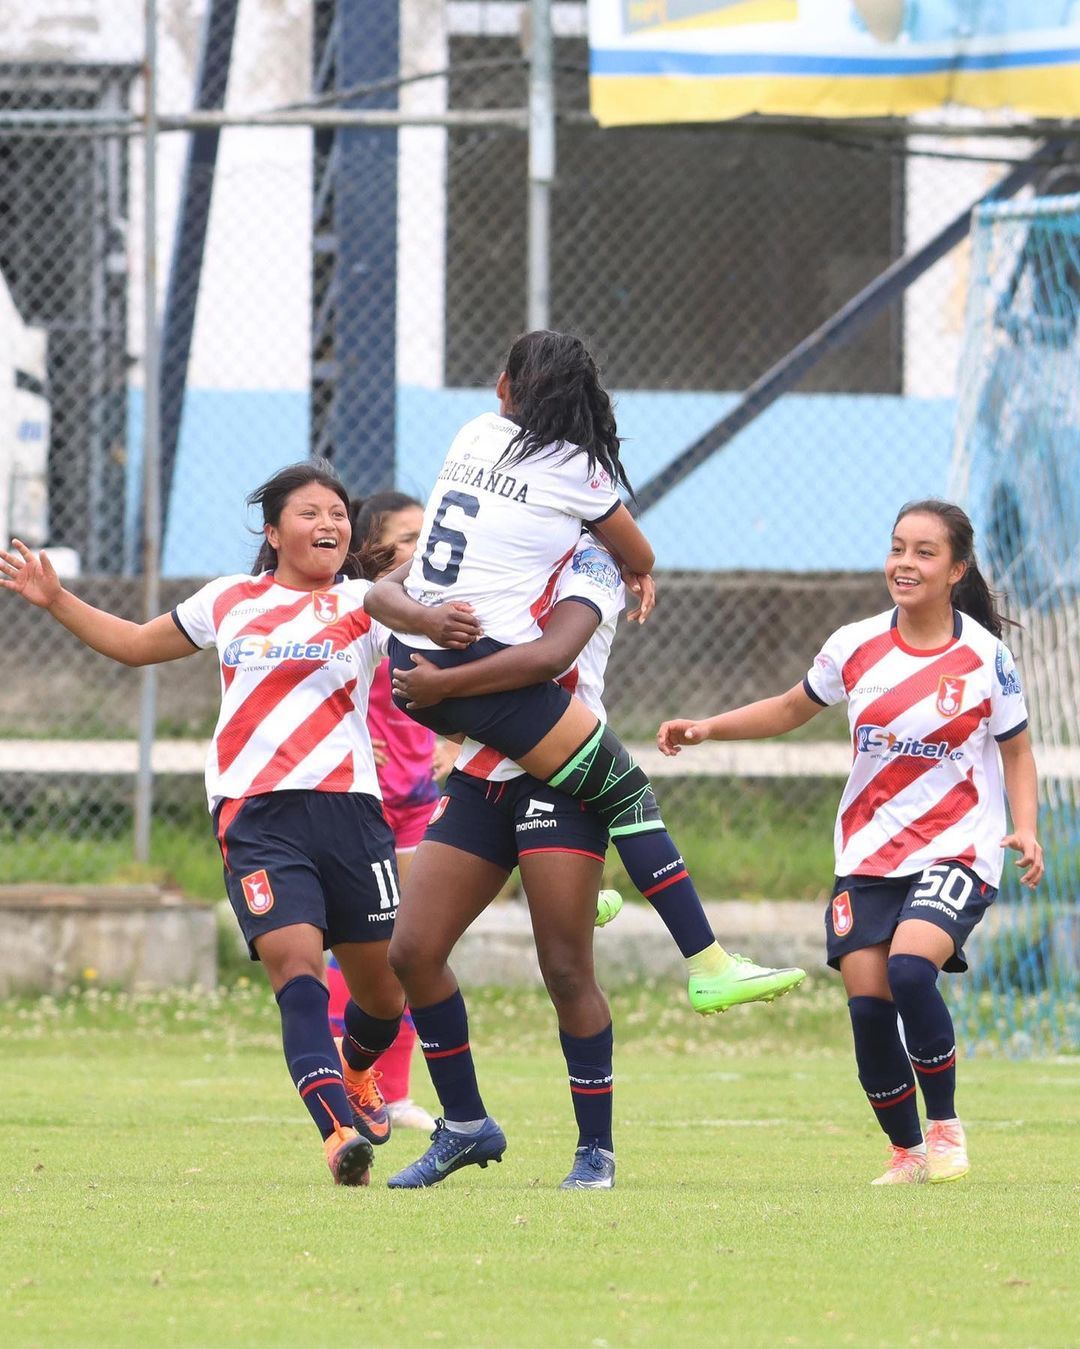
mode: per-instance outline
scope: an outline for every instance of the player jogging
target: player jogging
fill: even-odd
[[[338,1185],[367,1185],[373,1142],[386,1139],[390,1128],[371,1080],[370,1067],[397,1035],[404,995],[385,958],[399,898],[392,837],[381,809],[370,740],[364,722],[367,687],[388,638],[362,608],[369,581],[345,579],[351,534],[347,493],[328,465],[313,460],[280,470],[248,499],[263,509],[264,541],[254,574],[219,577],[168,613],[139,625],[88,605],[63,588],[45,553],[36,558],[21,542],[0,555],[0,584],[47,611],[86,645],[130,667],[188,657],[202,647],[216,646],[221,672],[221,709],[206,765],[207,790],[230,899],[253,958],[262,962],[279,1005],[285,1056],[294,1083],[324,1141],[325,1158]],[[334,949],[353,997],[345,1011],[345,1071],[328,1029],[323,947]],[[451,644],[472,639],[474,624],[461,610],[432,611],[432,629]],[[351,560],[373,572],[370,556]]]
[[[889,1166],[874,1185],[955,1180],[969,1171],[965,1134],[955,1108],[956,1048],[951,1017],[937,985],[938,971],[964,972],[963,944],[997,894],[1005,847],[1017,850],[1023,885],[1034,889],[1043,874],[1042,850],[1037,839],[1037,779],[1023,695],[1012,656],[1000,640],[1003,621],[975,559],[973,527],[961,508],[935,499],[905,504],[896,520],[884,575],[895,608],[838,630],[827,640],[802,683],[782,694],[701,721],[673,720],[660,726],[657,745],[668,756],[706,740],[756,739],[781,734],[809,721],[823,707],[847,699],[854,760],[835,824],[836,882],[826,916],[827,963],[840,970],[847,993],[859,1079],[892,1146]],[[920,1125],[915,1082],[921,1087],[928,1122],[925,1141]],[[1007,833],[1005,792],[1014,824]]]
[[[406,670],[423,659],[448,669],[535,638],[537,620],[564,565],[577,546],[583,522],[621,563],[642,603],[634,618],[643,619],[653,605],[653,551],[618,496],[618,485],[627,486],[612,407],[592,357],[577,337],[539,330],[516,339],[495,388],[501,412],[475,418],[455,436],[425,511],[424,526],[405,586],[408,596],[426,606],[453,599],[471,604],[486,636],[463,651],[445,651],[423,634],[390,642],[391,669]],[[523,682],[510,692],[475,688],[423,709],[406,709],[421,722],[441,734],[463,733],[512,759],[546,783],[581,801],[603,821],[633,883],[656,909],[688,962],[690,1004],[703,1015],[745,1002],[774,999],[805,977],[801,969],[767,970],[730,955],[717,943],[684,861],[663,824],[649,781],[611,730],[584,703],[553,682]],[[384,581],[368,596],[369,611],[400,635],[411,631],[394,605],[395,586]]]

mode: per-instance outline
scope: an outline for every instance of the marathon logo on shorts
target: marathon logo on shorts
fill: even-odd
[[[528,807],[525,813],[525,819],[517,823],[515,827],[517,832],[525,832],[539,828],[543,829],[548,828],[558,827],[558,821],[554,816],[555,807],[553,803],[545,802],[530,798]]]
[[[950,718],[960,712],[966,682],[963,678],[945,675],[940,678],[935,706],[938,713],[943,717]]]
[[[832,922],[834,934],[838,937],[846,936],[853,929],[853,913],[849,891],[843,891],[832,900]]]
[[[439,799],[429,820],[429,825],[437,822],[444,814],[450,802],[450,798],[447,794]]]
[[[248,909],[255,916],[263,916],[272,909],[275,899],[267,873],[264,869],[240,878]]]
[[[313,593],[313,606],[315,618],[322,622],[328,624],[337,623],[339,615],[339,598],[335,593]]]

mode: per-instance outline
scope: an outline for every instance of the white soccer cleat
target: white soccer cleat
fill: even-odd
[[[926,1152],[917,1151],[890,1144],[891,1152],[889,1164],[885,1172],[870,1183],[875,1186],[903,1184],[924,1183],[928,1180],[928,1168]]]
[[[422,1130],[430,1134],[435,1128],[435,1119],[429,1112],[410,1098],[402,1098],[395,1101],[387,1101],[385,1108],[393,1128],[408,1128]]]
[[[933,1184],[959,1179],[971,1169],[966,1148],[966,1139],[963,1127],[958,1118],[944,1121],[928,1120],[926,1135],[928,1178]]]

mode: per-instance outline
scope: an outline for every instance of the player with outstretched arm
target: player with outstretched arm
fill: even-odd
[[[87,646],[125,665],[138,666],[189,657],[204,647],[215,647],[220,664],[221,708],[207,760],[207,791],[232,906],[254,959],[261,961],[278,1002],[285,1058],[298,1093],[322,1136],[326,1161],[337,1184],[367,1185],[373,1142],[388,1136],[379,1101],[371,1094],[371,1119],[355,1107],[363,1092],[347,1093],[342,1064],[328,1025],[323,949],[334,950],[352,997],[345,1010],[345,1072],[362,1081],[397,1034],[405,999],[386,957],[399,897],[392,835],[383,816],[364,711],[372,672],[384,654],[387,636],[362,608],[370,581],[346,578],[346,567],[374,571],[365,555],[350,556],[349,495],[328,464],[309,460],[280,470],[248,498],[262,509],[264,540],[253,575],[230,575],[211,581],[171,611],[140,625],[93,607],[63,588],[45,553],[37,557],[19,541],[0,555],[0,586],[45,610]],[[444,608],[426,619],[440,644],[468,644],[477,624],[464,609]]]
[[[803,681],[786,692],[700,721],[671,720],[659,727],[658,746],[667,756],[708,740],[758,739],[781,734],[807,722],[824,707],[847,699],[854,759],[835,824],[836,880],[825,920],[828,963],[841,972],[848,1000],[859,1080],[891,1145],[890,1164],[874,1185],[955,1180],[970,1170],[964,1130],[955,1110],[956,1048],[951,1016],[937,984],[939,971],[964,972],[963,944],[996,896],[1006,847],[1018,851],[1023,885],[1034,889],[1045,870],[1037,832],[1037,778],[1022,690],[1012,655],[1001,640],[1003,620],[976,562],[972,524],[961,508],[937,499],[905,504],[896,520],[884,570],[893,608],[840,629],[827,640]],[[921,1088],[928,1124],[923,1139],[915,1083]],[[1006,828],[1006,793],[1014,827]]]

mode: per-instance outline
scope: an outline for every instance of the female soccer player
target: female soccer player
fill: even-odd
[[[485,746],[467,739],[405,883],[394,957],[413,1001],[424,1052],[444,1112],[425,1155],[389,1180],[390,1188],[421,1188],[437,1184],[462,1166],[500,1160],[507,1141],[482,1101],[468,1044],[464,1002],[448,960],[457,940],[498,893],[516,864],[527,896],[540,967],[556,1013],[579,1133],[572,1169],[561,1186],[568,1189],[610,1189],[614,1183],[615,1164],[612,1134],[612,1030],[610,1010],[594,975],[592,937],[608,835],[598,817]],[[538,615],[541,637],[448,672],[429,664],[403,676],[412,703],[437,702],[447,681],[481,682],[494,687],[534,682],[557,675],[601,719],[605,667],[626,593],[616,563],[590,536],[584,534]],[[461,1041],[444,1039],[449,1024]]]
[[[955,1109],[956,1048],[951,1018],[937,985],[938,971],[964,972],[963,944],[997,894],[1006,846],[1018,852],[1023,885],[1034,889],[1044,873],[1042,851],[1037,838],[1037,780],[1021,686],[1011,654],[1001,641],[1003,621],[976,562],[972,524],[961,508],[935,499],[907,503],[897,517],[884,569],[893,609],[840,629],[827,640],[803,681],[785,693],[700,721],[672,720],[659,727],[658,746],[667,756],[704,741],[773,737],[806,723],[825,706],[847,699],[854,761],[839,807],[835,830],[836,882],[826,915],[827,963],[840,970],[847,993],[859,1079],[892,1146],[889,1167],[873,1184],[952,1181],[969,1171],[965,1135]],[[924,1142],[914,1088],[921,1085],[928,1123]],[[1002,771],[1014,828],[1007,833]]]
[[[436,772],[447,772],[456,754],[456,745],[441,764],[435,735],[393,705],[387,659],[377,666],[368,699],[367,717],[385,816],[394,836],[399,877],[403,889],[410,864],[439,795]],[[423,507],[417,500],[397,491],[383,491],[365,499],[353,499],[350,509],[354,549],[365,546],[377,554],[388,571],[412,560],[423,519]],[[429,1132],[436,1126],[430,1114],[410,1097],[411,1060],[417,1035],[407,1006],[397,1038],[378,1060],[378,1085],[391,1126],[425,1129]],[[331,1028],[336,1037],[344,1036],[343,1013],[349,996],[340,968],[332,955],[328,959],[329,1011]]]
[[[362,608],[369,582],[344,579],[351,534],[346,491],[329,466],[309,461],[279,471],[248,499],[263,508],[264,540],[254,576],[226,576],[211,582],[170,612],[140,625],[92,607],[64,590],[45,553],[36,558],[20,541],[0,556],[0,585],[48,612],[86,645],[126,665],[137,666],[190,656],[201,647],[216,646],[221,666],[222,706],[207,761],[207,789],[231,902],[253,956],[262,962],[279,1004],[286,1061],[298,1091],[324,1141],[325,1158],[338,1185],[367,1184],[372,1141],[388,1134],[378,1100],[366,1088],[372,1064],[396,1036],[403,1006],[402,990],[386,961],[398,896],[392,836],[381,811],[371,747],[364,721],[367,688],[386,640]],[[353,997],[346,1010],[345,1076],[328,1027],[322,951],[333,948]],[[431,631],[441,630],[450,644],[471,640],[476,625],[462,610],[431,613]]]
[[[514,343],[495,388],[501,413],[482,415],[466,425],[453,441],[426,510],[417,552],[405,583],[407,594],[424,606],[451,599],[471,604],[486,636],[465,651],[443,651],[421,633],[407,645],[395,636],[390,647],[391,669],[404,670],[423,659],[447,669],[534,638],[536,615],[578,542],[583,522],[620,562],[642,603],[634,618],[643,619],[652,607],[652,549],[616,493],[619,485],[627,486],[612,407],[591,355],[576,336],[542,331],[525,334]],[[805,977],[801,969],[767,970],[727,953],[716,941],[686,867],[662,821],[648,780],[610,729],[579,700],[551,680],[496,692],[483,686],[449,696],[433,707],[410,710],[395,692],[396,703],[423,724],[442,734],[464,733],[519,763],[525,770],[587,805],[606,825],[631,880],[656,909],[688,962],[690,1004],[703,1015],[745,1002],[774,999]],[[400,634],[411,630],[394,608],[394,586],[384,581],[368,598],[369,612]]]

